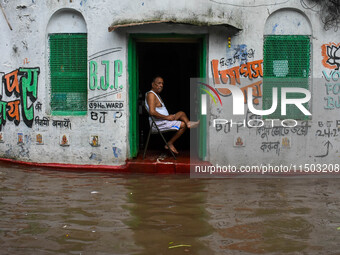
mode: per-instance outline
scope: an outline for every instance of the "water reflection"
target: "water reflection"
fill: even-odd
[[[134,245],[133,232],[123,221],[131,217],[128,211],[122,208],[127,202],[125,197],[128,192],[125,187],[127,179],[106,175],[53,172],[49,171],[28,171],[24,169],[16,169],[2,165],[0,177],[1,186],[0,205],[0,245],[5,254],[127,254],[132,254],[140,249]]]
[[[319,236],[321,229],[326,230],[330,233],[337,234],[336,229],[327,227],[320,223],[323,217],[327,217],[327,208],[324,200],[325,196],[331,196],[339,202],[336,189],[331,188],[335,193],[328,191],[328,184],[339,186],[334,180],[289,179],[268,179],[264,180],[254,179],[235,179],[213,182],[208,185],[209,193],[206,204],[210,215],[210,224],[214,227],[215,231],[211,236],[207,237],[216,254],[231,254],[228,252],[239,252],[233,254],[319,254],[328,249],[321,240],[329,238],[329,236]],[[324,194],[320,194],[314,190],[321,184],[326,189]],[[336,247],[334,242],[332,248]]]
[[[91,174],[71,173],[33,169],[0,164],[0,254],[236,254],[340,254],[339,242],[340,238],[340,200],[339,191],[340,185],[336,179],[208,179],[191,179],[187,176],[172,176]]]
[[[127,208],[134,217],[126,223],[134,230],[134,239],[137,244],[145,249],[139,254],[214,254],[212,251],[200,238],[208,235],[212,233],[213,229],[207,221],[208,214],[204,206],[206,199],[206,195],[205,182],[201,180],[195,180],[181,177],[167,176],[144,176],[129,181],[129,200],[130,204]]]

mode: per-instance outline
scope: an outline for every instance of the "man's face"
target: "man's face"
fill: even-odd
[[[161,77],[157,77],[153,83],[152,82],[152,86],[153,90],[157,93],[160,93],[163,89],[164,82],[162,78]]]

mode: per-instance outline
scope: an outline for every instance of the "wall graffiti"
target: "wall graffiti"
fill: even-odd
[[[310,126],[308,121],[300,121],[302,122],[294,127],[272,126],[268,127],[264,126],[256,128],[256,135],[259,135],[261,138],[266,140],[261,142],[260,149],[264,152],[268,152],[275,151],[277,155],[280,155],[281,148],[289,149],[291,147],[289,135],[303,136],[307,136],[309,130],[311,126]],[[271,139],[279,136],[279,141],[268,141]]]
[[[337,44],[333,42],[326,44],[324,44],[321,46],[322,56],[323,57],[322,62],[323,66],[329,69],[332,69],[339,70],[340,64],[340,43]]]
[[[261,140],[259,149],[265,153],[275,152],[279,156],[282,149],[291,149],[291,136],[303,136],[307,137],[309,133],[311,126],[309,121],[302,121],[295,126],[289,127],[290,126],[275,125],[281,121],[279,120],[268,120],[268,123],[263,121],[261,116],[251,113],[248,108],[246,115],[246,118],[241,121],[235,121],[232,125],[231,121],[221,124],[216,122],[215,128],[216,132],[221,132],[221,131],[225,134],[230,134],[233,127],[237,134],[243,130],[241,129],[255,130],[255,136],[259,136]],[[260,120],[256,127],[256,120]],[[336,124],[340,126],[340,119]]]
[[[325,148],[325,152],[326,151],[324,154],[315,156],[316,157],[320,157],[322,158],[328,156],[330,147],[333,148],[333,147],[332,143],[328,140],[323,143],[323,144]]]
[[[122,61],[118,59],[113,61],[114,65],[113,72],[110,71],[110,60],[98,60],[99,58],[106,57],[111,54],[119,52],[123,49],[120,47],[112,48],[100,51],[96,53],[89,56],[89,89],[92,90],[98,89],[99,90],[109,90],[107,89],[116,90],[124,88],[122,85],[119,85],[119,77],[121,77],[123,72],[123,68]],[[98,73],[103,74],[99,77],[98,81]],[[113,74],[113,81],[111,75],[111,74]],[[100,65],[97,63],[100,62]]]
[[[263,70],[262,68],[263,60],[259,60],[245,63],[238,66],[226,69],[219,70],[219,62],[217,59],[213,59],[211,62],[213,80],[215,84],[220,84],[241,85],[241,77],[246,77],[251,81],[258,78],[263,77]],[[259,102],[259,97],[262,97],[262,89],[261,91],[262,80],[259,80],[249,85],[242,87],[241,89],[244,95],[244,103],[247,104],[247,91],[248,87],[253,87],[253,104],[258,106]],[[216,88],[219,94],[223,96],[230,96],[231,94],[230,90],[226,88]]]
[[[90,102],[89,103],[89,109],[93,111],[104,111],[102,110],[109,111],[122,111],[124,104],[124,102],[122,101],[92,101]]]
[[[42,126],[49,126],[50,119],[46,117],[40,118],[38,115],[35,119],[35,125]]]
[[[91,114],[91,120],[98,121],[100,122],[98,123],[105,123],[106,117],[107,112],[103,111],[105,112],[93,112],[89,113]]]
[[[98,112],[92,112],[90,113],[91,117],[91,120],[98,121],[100,123],[105,123],[106,119],[106,114],[107,116],[108,112],[102,111]],[[121,111],[117,111],[113,113],[114,124],[115,123],[116,123],[118,119],[122,117],[122,113]]]
[[[256,128],[256,135],[258,135],[263,139],[267,139],[270,137],[282,136],[286,136],[290,134],[294,134],[298,136],[307,136],[309,128],[311,127],[308,122],[309,121],[302,121],[300,124],[294,127],[281,127],[283,126],[265,127],[266,126]]]
[[[270,152],[274,150],[278,156],[280,152],[280,141],[270,142],[264,141],[266,142],[262,142],[260,148],[263,152]]]
[[[219,62],[221,67],[226,66],[232,66],[236,64],[243,64],[247,63],[250,59],[254,59],[255,51],[254,49],[247,49],[247,45],[243,44],[239,45],[236,45],[231,48],[227,47],[227,52],[226,57],[222,57]]]
[[[33,103],[37,100],[38,78],[40,71],[39,66],[34,68],[20,68],[6,74],[2,78],[2,84],[3,86],[0,97],[0,130],[2,130],[2,126],[6,124],[7,119],[14,122],[18,126],[21,120],[20,115],[22,116],[23,121],[28,127],[32,127],[34,116],[34,108]],[[8,101],[3,101],[3,96],[6,96],[14,100]],[[21,115],[20,113],[20,107],[21,105]]]
[[[122,112],[118,111],[116,111],[113,116],[114,118],[114,123],[116,123],[117,119],[121,118],[122,116]]]
[[[334,70],[323,70],[322,73],[325,80],[326,80],[325,85],[326,95],[324,98],[325,102],[324,109],[331,110],[340,108],[340,84],[336,82],[338,82],[340,78],[340,73],[339,69],[340,65],[340,44],[330,43],[328,44],[323,44],[321,47],[321,53],[323,58],[322,61],[323,66],[329,69],[336,69]]]
[[[326,97],[324,97],[325,103],[324,109],[329,109],[331,110],[340,108],[340,83],[331,83],[327,82],[326,84],[325,82],[326,93]],[[340,71],[339,74],[340,76]]]
[[[122,76],[123,69],[121,60],[115,60],[114,63],[114,70],[113,74],[114,78],[113,80],[113,84],[110,85],[110,61],[108,60],[102,60],[100,64],[104,66],[104,75],[100,77],[99,82],[98,79],[98,65],[97,61],[93,60],[91,60],[89,66],[90,70],[89,74],[90,80],[89,86],[90,90],[95,90],[96,88],[99,90],[109,90],[107,89],[116,90],[121,89],[124,87],[121,85],[119,85],[119,77]]]
[[[71,123],[69,119],[66,119],[62,120],[52,120],[52,126],[56,127],[60,127],[60,128],[64,127],[69,129],[73,129],[71,127]]]
[[[35,108],[38,112],[42,111],[42,103],[38,102],[37,102],[35,106]]]
[[[35,125],[42,126],[40,127],[48,126],[50,125],[50,121],[52,121],[52,126],[55,127],[65,128],[72,129],[71,127],[71,123],[70,119],[58,120],[50,120],[50,118],[46,117],[41,118],[38,116],[36,116],[34,121]]]
[[[324,98],[325,102],[324,109],[329,110],[340,109],[340,85],[338,82],[340,78],[340,73],[339,69],[340,65],[340,43],[337,44],[333,43],[330,43],[321,45],[322,62],[323,66],[329,69],[321,71],[325,80],[325,89],[326,95]],[[315,135],[317,139],[326,139],[321,142],[322,146],[321,148],[322,152],[318,155],[316,155],[313,157],[323,158],[328,156],[330,151],[333,147],[331,140],[339,136],[340,128],[340,120],[327,120],[323,121],[318,121],[318,128],[316,131]],[[333,70],[328,70],[330,69],[335,69]]]
[[[318,128],[316,131],[315,135],[317,138],[324,139],[324,138],[327,140],[323,140],[322,145],[323,143],[323,151],[324,151],[321,155],[317,155],[314,157],[318,157],[322,158],[325,157],[329,155],[329,151],[333,148],[333,145],[330,140],[335,138],[339,136],[340,130],[340,120],[327,120],[325,121],[318,121]]]
[[[225,84],[229,82],[232,85],[236,85],[236,83],[241,84],[240,81],[240,76],[247,77],[251,80],[254,78],[262,77],[263,76],[263,72],[262,68],[263,60],[260,60],[249,62],[240,66],[238,66],[231,68],[222,70],[218,70],[218,66],[219,64],[218,60],[214,59],[211,62],[214,81],[215,84],[221,84],[221,81],[224,85]]]
[[[119,99],[121,99],[121,90],[117,90],[119,91],[114,91],[114,93],[111,92],[102,94],[98,96],[95,96],[91,98],[89,98],[88,108],[90,111],[91,120],[98,121],[100,122],[98,123],[105,123],[106,115],[109,112],[114,112],[113,116],[115,124],[117,120],[117,119],[121,117],[124,110],[124,101]],[[115,99],[101,101],[100,99],[109,97],[110,96],[115,96]],[[117,112],[121,113],[117,115]]]
[[[334,82],[339,80],[340,76],[340,71],[331,71],[328,73],[325,71],[322,72],[324,77],[327,80],[325,81],[331,82],[329,81],[334,81]]]
[[[112,146],[113,152],[113,154],[115,158],[118,158],[120,156],[121,152],[122,152],[120,148],[114,146],[113,148]]]
[[[107,55],[122,51],[122,47],[117,47],[97,52],[89,57],[89,90],[95,92],[96,90],[96,95],[88,99],[88,109],[90,112],[90,118],[94,121],[99,121],[99,123],[105,123],[107,117],[109,112],[120,112],[124,110],[124,102],[122,99],[123,86],[120,82],[120,78],[123,73],[123,63],[120,59],[108,60],[113,58]],[[115,123],[117,119],[116,116],[112,115]]]
[[[315,135],[319,137],[325,137],[329,138],[331,137],[335,137],[339,136],[340,128],[340,120],[335,120],[337,121],[318,121],[318,125],[319,129],[317,130]],[[336,126],[332,127],[332,125],[334,122]]]

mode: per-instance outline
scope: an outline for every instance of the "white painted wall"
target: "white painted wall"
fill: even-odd
[[[304,10],[297,1],[290,1],[289,5],[258,7],[249,10],[246,16],[247,23],[243,27],[243,31],[231,39],[231,48],[227,48],[228,43],[227,38],[221,38],[219,34],[210,34],[209,41],[209,62],[215,59],[220,61],[221,58],[227,59],[234,54],[233,48],[238,45],[243,45],[248,51],[252,49],[256,54],[247,61],[263,60],[263,35],[311,35],[311,85],[310,89],[312,93],[311,106],[312,117],[308,124],[308,129],[300,129],[288,128],[277,133],[278,129],[267,129],[268,135],[261,129],[244,127],[237,129],[236,125],[225,133],[223,128],[220,132],[212,126],[213,119],[221,118],[241,122],[245,119],[244,116],[232,116],[232,97],[222,97],[223,107],[215,107],[211,102],[211,111],[209,122],[210,145],[208,158],[212,164],[237,166],[238,170],[242,166],[248,166],[266,164],[291,166],[291,164],[322,163],[334,164],[339,162],[339,118],[337,113],[338,109],[325,109],[326,80],[323,76],[323,71],[328,75],[336,70],[325,67],[322,63],[323,56],[321,50],[322,45],[333,42],[339,46],[340,36],[332,31],[325,31],[319,18],[312,10]],[[251,81],[247,78],[241,78],[241,88],[262,78],[256,78]],[[279,142],[278,149],[269,149],[263,146],[271,142]],[[282,148],[282,140],[285,136],[289,139],[291,144],[290,148]],[[244,146],[234,146],[236,137],[242,137]],[[241,64],[237,62],[227,67],[218,66],[221,71]],[[331,83],[340,83],[337,74]],[[212,70],[210,65],[209,74],[212,79]],[[332,134],[328,138],[328,126]],[[260,100],[259,110],[263,104]],[[338,100],[338,96],[333,94],[334,97]],[[302,125],[299,120],[298,125]]]
[[[52,33],[87,33],[87,30],[86,23],[83,17],[80,12],[75,12],[74,10],[70,9],[62,9],[55,12],[50,19],[47,28],[47,34]]]
[[[98,1],[86,0],[49,0],[45,1],[29,0],[3,1],[3,7],[13,30],[9,29],[4,17],[0,13],[0,27],[3,34],[0,44],[2,55],[0,59],[0,72],[9,73],[21,67],[26,68],[39,67],[38,90],[37,102],[42,104],[41,111],[34,110],[34,116],[50,118],[50,126],[41,126],[34,124],[29,128],[24,122],[20,112],[20,122],[17,127],[14,122],[7,119],[6,124],[2,126],[3,143],[0,143],[0,156],[26,161],[50,163],[92,164],[107,165],[123,165],[129,154],[128,129],[129,112],[127,58],[127,39],[129,33],[163,33],[208,34],[207,65],[207,74],[212,78],[211,61],[216,60],[227,60],[235,54],[235,48],[240,47],[249,51],[248,62],[263,60],[263,36],[270,34],[304,34],[311,35],[312,49],[312,58],[311,73],[313,78],[320,78],[312,82],[312,116],[306,136],[297,135],[290,130],[288,136],[291,142],[291,148],[263,151],[261,147],[264,142],[281,141],[282,136],[269,135],[262,139],[260,130],[246,128],[240,129],[232,128],[231,132],[217,131],[212,125],[213,118],[224,118],[242,120],[243,117],[234,118],[231,114],[232,97],[222,97],[223,108],[217,109],[210,107],[208,129],[208,148],[207,159],[213,163],[238,165],[267,163],[282,164],[316,162],[337,162],[339,157],[339,133],[336,122],[339,109],[325,109],[326,81],[324,74],[328,76],[335,70],[323,65],[321,46],[332,42],[338,45],[340,41],[340,35],[331,31],[325,31],[319,18],[312,10],[304,9],[298,0],[253,1],[249,0],[238,1],[230,0],[189,0],[185,1],[163,0]],[[92,119],[90,108],[86,116],[51,116],[49,107],[50,93],[48,59],[48,32],[84,32],[88,32],[88,61],[96,61],[98,68],[98,81],[105,73],[105,66],[102,61],[109,61],[111,71],[116,61],[121,60],[123,71],[118,80],[122,88],[120,95],[124,105],[122,115],[107,111],[104,124]],[[112,23],[156,19],[168,20],[207,21],[213,23],[226,23],[242,29],[237,35],[225,34],[226,29],[176,25],[149,25],[122,29],[109,33],[108,28]],[[89,81],[88,99],[99,97],[115,90],[110,88],[105,91],[97,88],[91,89]],[[326,129],[320,125],[328,121],[334,121],[329,125],[338,132],[329,137],[317,136]],[[62,120],[70,119],[72,129],[52,126],[52,120]],[[63,147],[59,145],[59,138],[64,134],[69,135],[71,146]],[[89,143],[91,135],[99,135],[100,147],[92,147]],[[235,136],[241,136],[246,144],[242,147],[233,147]],[[240,66],[240,61],[217,67],[221,70]],[[36,134],[43,135],[44,145],[36,145]],[[107,100],[113,102],[117,101],[117,94],[108,94]],[[15,100],[15,96],[9,97],[3,95],[2,101],[7,102]],[[24,137],[23,144],[18,144],[18,133],[22,133]],[[244,78],[241,86],[245,86],[253,82]],[[110,85],[114,82],[114,75],[110,72]],[[231,35],[231,47],[228,49],[228,39]],[[334,82],[339,84],[338,76],[334,75]],[[252,81],[261,81],[261,76]],[[328,141],[333,145],[327,147]],[[337,98],[333,92],[332,97]]]
[[[264,35],[312,35],[312,30],[311,25],[307,17],[302,13],[301,13],[299,9],[293,9],[289,8],[287,9],[281,9],[277,11],[270,15],[266,21],[264,29]]]

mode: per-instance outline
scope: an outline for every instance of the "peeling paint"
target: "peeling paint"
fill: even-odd
[[[81,7],[82,6],[84,5],[84,7],[87,2],[87,0],[82,0],[80,3]]]
[[[18,48],[18,47],[14,44],[12,48],[15,54],[16,52],[17,54]]]
[[[101,162],[102,160],[101,156],[96,153],[91,153],[89,157],[90,160],[92,160],[96,161]]]
[[[278,24],[276,23],[273,28],[272,33],[274,34],[276,31],[277,26],[278,28]]]
[[[9,149],[4,152],[6,153],[4,153],[6,158],[14,158],[13,153],[14,155],[12,148],[9,148]]]
[[[201,26],[224,25],[232,27],[237,30],[241,30],[241,22],[236,20],[236,18],[232,15],[226,16],[224,12],[218,11],[213,10],[212,8],[208,8],[208,10],[203,14],[198,14],[190,10],[183,10],[183,13],[187,14],[179,17],[174,15],[170,15],[166,12],[162,11],[154,11],[151,17],[139,19],[133,18],[135,17],[129,18],[119,18],[115,21],[114,21],[110,27],[112,27],[140,23],[138,24],[157,22],[157,21],[166,22],[180,23]],[[216,17],[218,19],[216,22]]]
[[[21,10],[25,9],[28,7],[24,5],[20,5],[16,7],[16,9]]]
[[[113,149],[113,153],[116,158],[118,158],[121,153],[121,149],[116,147],[111,148]]]

